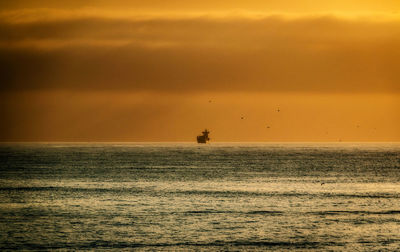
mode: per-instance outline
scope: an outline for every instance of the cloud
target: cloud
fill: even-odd
[[[21,90],[65,89],[70,90],[120,90],[176,92],[218,91],[331,92],[400,92],[400,77],[396,65],[400,58],[400,20],[377,20],[372,18],[350,19],[327,16],[289,18],[284,16],[268,16],[261,18],[236,17],[156,18],[109,18],[88,16],[18,22],[12,22],[4,17],[0,23],[0,87],[2,91]]]
[[[0,9],[25,9],[48,8],[74,10],[85,8],[107,9],[116,10],[120,9],[124,10],[157,11],[167,12],[172,11],[189,12],[187,11],[198,12],[223,11],[229,10],[264,11],[297,12],[318,12],[337,11],[342,12],[346,11],[357,12],[373,11],[378,12],[392,12],[399,9],[400,6],[398,0],[334,0],[320,0],[316,1],[308,0],[270,0],[266,1],[260,0],[249,0],[245,1],[239,0],[220,0],[216,1],[212,0],[193,0],[189,1],[185,0],[145,0],[115,0],[111,1],[107,0],[86,0],[84,1],[78,0],[58,1],[50,0],[15,0],[11,1],[0,1]]]

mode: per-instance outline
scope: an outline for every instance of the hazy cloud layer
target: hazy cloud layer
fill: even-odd
[[[39,8],[77,9],[88,8],[121,10],[132,10],[149,11],[153,12],[158,11],[166,12],[171,11],[181,11],[204,12],[233,10],[266,12],[270,11],[291,12],[330,12],[334,11],[345,12],[394,12],[399,9],[400,5],[398,0],[320,0],[258,0],[189,0],[144,0],[84,0],[86,1],[78,0],[57,1],[51,0],[17,0],[7,1],[0,1],[0,9],[16,9]]]
[[[186,18],[111,18],[87,16],[63,19],[38,19],[34,21],[14,22],[4,16],[0,21],[0,83],[2,91],[40,89],[101,90],[188,91],[277,91],[356,92],[400,92],[400,74],[398,70],[400,59],[400,20],[352,19],[342,19],[329,16],[288,18],[281,16],[271,16],[257,19],[238,17],[212,18],[208,17]]]
[[[400,119],[399,115],[400,105],[400,94],[322,94],[276,93],[211,93],[183,95],[179,94],[119,92],[44,91],[42,92],[16,92],[0,94],[0,110],[3,122],[0,126],[0,141],[195,141],[196,135],[206,128],[210,129],[212,141],[335,141],[400,141]]]

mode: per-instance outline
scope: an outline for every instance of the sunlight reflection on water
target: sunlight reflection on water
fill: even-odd
[[[283,144],[279,143],[215,144],[203,146],[186,143],[172,144],[168,143],[54,144],[1,144],[0,149],[0,164],[2,175],[0,184],[0,249],[64,249],[69,250],[98,249],[115,250],[137,248],[143,250],[263,250],[268,249],[291,250],[342,250],[397,249],[400,243],[400,146],[396,144]]]

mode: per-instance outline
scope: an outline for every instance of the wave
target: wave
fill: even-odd
[[[137,193],[144,192],[145,190],[138,188],[92,188],[76,187],[72,187],[50,186],[35,186],[29,187],[0,187],[0,191],[59,191],[72,192],[70,191],[77,192],[94,192],[98,193],[104,192],[102,193],[111,192],[124,192],[124,191]]]
[[[400,210],[395,210],[377,211],[372,211],[354,210],[337,210],[333,211],[323,211],[313,212],[309,212],[309,214],[326,215],[340,215],[347,214],[366,215],[389,215],[400,214]]]
[[[343,193],[341,192],[337,193],[329,192],[331,193],[319,192],[315,193],[299,192],[280,192],[276,191],[268,192],[246,191],[239,191],[207,190],[157,190],[146,188],[129,187],[129,188],[124,187],[112,188],[100,188],[74,187],[52,186],[26,186],[22,187],[0,187],[0,191],[37,191],[82,192],[109,193],[137,193],[155,195],[169,195],[174,194],[211,196],[212,197],[233,197],[241,196],[246,197],[250,196],[255,197],[295,197],[318,198],[375,198],[396,199],[400,199],[400,193]]]
[[[282,211],[272,211],[266,210],[248,211],[227,211],[209,210],[197,210],[195,211],[187,211],[183,213],[186,214],[239,214],[258,215],[280,215],[285,213]]]
[[[245,211],[228,211],[208,210],[201,210],[197,211],[187,211],[182,213],[187,214],[235,214],[258,215],[272,215],[297,214],[304,214],[303,212],[289,212],[281,211],[267,210]],[[376,211],[354,210],[330,210],[326,211],[317,211],[305,212],[305,214],[317,215],[346,215],[350,214],[361,215],[395,215],[400,214],[400,210],[394,210]],[[179,214],[178,212],[174,214]]]
[[[270,192],[245,191],[225,191],[219,190],[221,191],[215,190],[183,190],[179,191],[174,191],[170,193],[182,194],[186,194],[193,195],[193,194],[206,195],[223,197],[238,196],[251,196],[282,197],[313,197],[311,198],[319,197],[324,198],[326,197],[355,198],[400,198],[400,193],[362,193],[358,194],[350,193],[349,194],[340,192],[341,193],[325,193],[323,192],[319,193],[297,192],[280,192],[276,191]]]
[[[336,242],[325,242],[303,241],[296,241],[292,242],[288,241],[216,241],[205,243],[189,242],[167,243],[139,243],[117,242],[99,240],[86,243],[68,243],[42,244],[27,243],[21,244],[3,243],[0,247],[2,249],[22,249],[20,250],[29,249],[39,250],[66,249],[94,249],[109,248],[118,249],[141,248],[172,248],[174,247],[180,249],[195,247],[211,248],[220,247],[255,247],[266,248],[270,247],[292,249],[296,248],[307,249],[313,249],[334,246],[344,246],[344,243]]]
[[[283,211],[272,211],[260,210],[258,211],[252,211],[248,212],[248,214],[267,215],[280,215],[284,213]]]

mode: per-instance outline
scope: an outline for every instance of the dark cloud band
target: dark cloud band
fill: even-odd
[[[18,23],[0,22],[0,90],[30,90],[41,89],[102,90],[127,89],[131,90],[185,92],[200,91],[269,91],[288,92],[295,91],[336,92],[400,92],[400,76],[395,66],[400,59],[400,21],[375,22],[368,20],[352,21],[329,17],[288,19],[280,17],[271,17],[262,19],[231,18],[153,19],[140,20],[126,19],[86,18]]]

